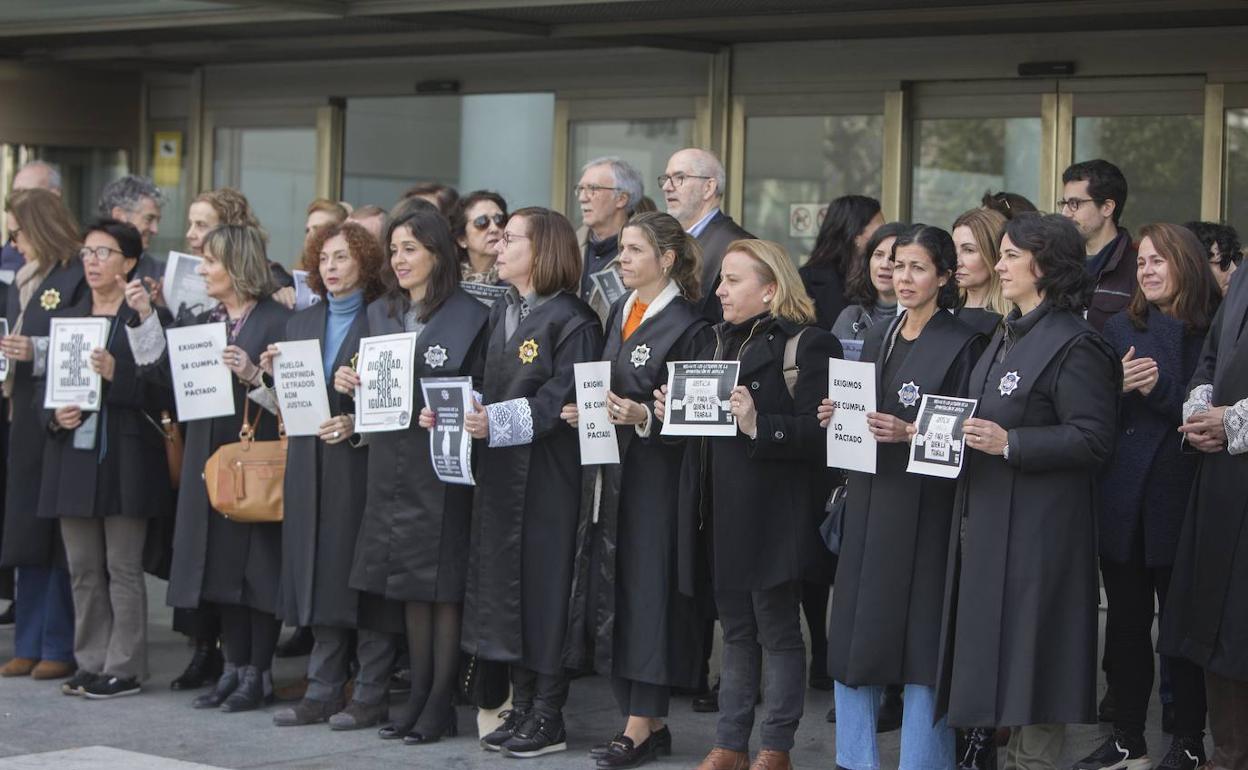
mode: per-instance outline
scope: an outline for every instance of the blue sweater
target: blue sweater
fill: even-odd
[[[332,368],[342,343],[357,315],[364,306],[362,291],[358,289],[342,297],[327,296],[328,310],[326,317],[326,328],[323,355],[324,370],[327,376],[332,379]]]

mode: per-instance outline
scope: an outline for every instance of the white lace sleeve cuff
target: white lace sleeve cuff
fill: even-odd
[[[278,414],[278,403],[274,392],[265,386],[261,386],[251,389],[248,393],[248,397],[252,402],[257,404],[273,414]]]
[[[1211,408],[1212,394],[1213,389],[1211,384],[1203,384],[1198,386],[1191,391],[1183,405],[1182,412],[1184,422],[1187,422],[1195,414],[1209,410]]]
[[[642,424],[634,426],[637,435],[642,438],[648,438],[651,432],[653,420],[653,414],[649,405],[641,404],[646,413],[646,419]]]
[[[159,361],[165,352],[166,342],[164,331],[155,312],[153,312],[137,327],[126,326],[126,331],[136,364],[141,366],[154,364]]]
[[[534,427],[531,408],[527,399],[519,398],[487,405],[486,406],[489,428],[489,447],[503,447],[523,445],[531,443],[534,435]]]
[[[32,376],[36,378],[44,377],[46,373],[49,344],[49,338],[45,336],[31,337],[33,351],[32,368]]]
[[[1227,449],[1230,454],[1236,455],[1248,452],[1248,398],[1244,398],[1229,407],[1224,411],[1223,424],[1227,438]]]

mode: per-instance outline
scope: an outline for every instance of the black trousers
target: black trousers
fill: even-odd
[[[512,698],[512,708],[521,711],[531,711],[538,715],[549,719],[560,718],[569,693],[569,679],[564,675],[546,675],[514,664],[511,668]]]
[[[663,718],[669,714],[670,690],[669,686],[641,682],[620,677],[611,676],[612,689],[622,716],[626,717],[633,716],[652,718]]]
[[[1154,647],[1152,637],[1155,596],[1162,613],[1171,575],[1171,567],[1149,567],[1145,562],[1142,537],[1138,537],[1127,563],[1117,563],[1102,559],[1101,568],[1108,603],[1106,627],[1106,656],[1108,681],[1114,693],[1116,711],[1115,728],[1138,733],[1143,731],[1154,680]],[[1166,656],[1174,699],[1176,736],[1203,734],[1206,712],[1204,672],[1190,660]]]

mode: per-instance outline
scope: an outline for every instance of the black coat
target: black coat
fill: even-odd
[[[478,468],[465,599],[462,642],[464,650],[490,660],[514,663],[543,674],[555,675],[584,656],[576,647],[580,641],[568,633],[578,535],[588,526],[581,515],[582,473],[577,432],[559,417],[562,407],[574,400],[573,363],[599,360],[602,347],[602,329],[597,315],[574,295],[561,292],[533,308],[509,339],[505,330],[506,301],[496,301],[490,312],[483,396],[487,406],[522,398],[531,417],[532,441],[512,446],[482,448]],[[520,357],[526,351],[535,353],[531,359]]]
[[[1108,246],[1110,250],[1095,277],[1095,289],[1086,314],[1087,321],[1098,331],[1102,331],[1108,319],[1125,309],[1130,302],[1136,288],[1136,269],[1138,246],[1133,242],[1129,231],[1120,227],[1118,236]]]
[[[34,376],[32,362],[10,361],[13,370],[13,389],[9,404],[11,416],[5,497],[4,535],[0,542],[0,566],[66,566],[66,560],[57,522],[37,516],[42,488],[43,451],[47,435],[46,413],[44,409],[45,378]],[[52,311],[74,305],[89,291],[85,281],[81,261],[75,256],[66,263],[55,265],[32,294],[25,310],[20,334],[31,337],[49,336]],[[9,287],[6,310],[10,333],[15,329],[20,307],[18,286],[15,280]]]
[[[437,479],[432,465],[429,434],[414,418],[407,430],[369,434],[370,455],[367,471],[367,501],[356,544],[350,582],[353,588],[398,601],[461,602],[464,596],[473,493],[472,486],[445,483]],[[484,368],[485,324],[490,311],[480,302],[458,288],[428,321],[416,341],[414,368],[415,409],[425,407],[418,380],[423,377],[471,376],[476,386],[481,382]],[[403,332],[402,310],[390,313],[390,298],[374,301],[368,308],[367,333],[372,336]],[[446,350],[446,361],[436,368],[428,365],[425,352],[435,345]]]
[[[702,271],[700,288],[703,294],[699,307],[705,317],[714,324],[722,321],[722,309],[715,293],[719,283],[719,277],[722,261],[728,246],[733,242],[740,239],[751,239],[755,237],[742,228],[730,217],[721,211],[717,211],[697,238],[702,250]]]
[[[592,564],[586,568],[590,583],[586,619],[594,653],[593,668],[600,673],[653,684],[683,687],[695,687],[701,670],[701,623],[691,598],[680,593],[676,577],[677,487],[684,444],[657,440],[662,423],[652,417],[649,437],[642,439],[632,425],[615,427],[621,463],[602,466],[600,503],[592,535]],[[692,360],[712,339],[711,327],[693,304],[679,296],[641,324],[625,342],[622,338],[623,309],[631,293],[616,301],[607,319],[607,339],[602,359],[612,362],[611,392],[643,404],[650,412],[654,391],[666,381],[668,361]]]
[[[906,473],[910,443],[877,443],[877,473],[850,472],[842,542],[828,629],[828,671],[835,680],[848,685],[920,684],[933,687],[936,681],[944,578],[947,566],[956,480]],[[891,380],[883,382],[888,341],[906,316],[898,316],[883,334],[870,333],[864,345],[863,360],[876,361],[877,410],[914,424],[920,402],[905,406],[897,394],[904,383],[915,383],[921,394],[965,397],[972,369],[986,345],[986,339],[945,311],[935,312]]]
[[[1204,333],[1187,331],[1183,323],[1150,305],[1146,329],[1137,329],[1124,311],[1110,319],[1103,330],[1106,340],[1120,358],[1133,346],[1137,358],[1153,357],[1158,367],[1158,380],[1147,397],[1136,391],[1122,396],[1114,454],[1099,485],[1099,547],[1102,558],[1123,564],[1130,560],[1136,538],[1142,536],[1145,562],[1150,568],[1172,565],[1197,465],[1197,456],[1181,451],[1181,438],[1178,432],[1188,383],[1196,367],[1204,340]]]
[[[947,711],[950,725],[966,727],[1095,722],[1099,588],[1096,546],[1096,477],[1112,450],[1122,377],[1120,361],[1099,335],[1079,316],[1043,305],[1020,319],[1012,312],[1007,328],[997,333],[972,373],[969,396],[978,399],[976,415],[1008,430],[1010,460],[971,450],[958,483],[958,516],[954,517],[945,592],[938,713]],[[1017,340],[998,362],[1006,334]],[[1017,375],[1016,387],[1009,391],[1010,373]]]
[[[175,521],[172,562],[167,601],[174,608],[197,608],[202,601],[246,606],[268,613],[277,613],[282,548],[281,523],[248,524],[229,520],[211,508],[202,474],[206,461],[222,445],[238,441],[245,401],[251,388],[233,377],[234,415],[185,422],[184,454]],[[265,297],[255,305],[233,344],[245,350],[255,363],[269,344],[283,340],[291,311]],[[249,406],[253,421],[258,409],[263,412],[255,438],[260,442],[278,439],[276,418],[254,402]],[[140,367],[140,375],[159,383],[171,383],[167,348],[156,363]],[[195,317],[195,323],[207,322],[208,312]]]
[[[396,631],[401,629],[401,618],[395,609],[385,613],[384,602],[366,600],[348,585],[366,493],[369,448],[351,440],[330,445],[314,436],[290,436],[285,477],[279,616],[291,626],[322,625]],[[365,313],[361,309],[346,333],[330,370],[325,372],[329,407],[332,415],[354,414],[353,399],[332,389],[333,372],[350,362],[368,328]],[[284,339],[292,341],[318,339],[324,346],[328,309],[324,301],[297,313],[287,320]]]
[[[987,338],[991,338],[1001,325],[1002,317],[999,313],[983,308],[961,307],[956,310],[955,314],[959,320]]]
[[[816,326],[829,331],[841,313],[848,305],[845,295],[844,280],[837,270],[831,266],[820,267],[808,264],[798,270],[807,293],[815,303],[816,315]]]
[[[1184,657],[1215,674],[1242,682],[1248,680],[1248,526],[1248,454],[1232,455],[1225,451],[1202,455],[1175,559],[1166,607],[1160,621],[1159,648],[1165,654]],[[1234,276],[1226,297],[1212,325],[1189,389],[1211,384],[1213,406],[1233,406],[1248,397],[1248,280],[1243,273]]]
[[[95,442],[92,449],[74,448],[75,431],[52,430],[44,446],[42,485],[38,514],[44,518],[85,518],[115,515],[139,518],[161,517],[171,513],[174,499],[167,470],[164,434],[159,429],[160,410],[173,410],[173,395],[171,389],[139,377],[124,325],[136,314],[123,302],[108,334],[107,348],[115,360],[113,381],[102,380],[102,409],[97,413],[84,413],[84,421],[90,414],[98,414]],[[93,298],[87,291],[76,304],[53,314],[59,318],[90,318]],[[50,424],[55,412],[45,410],[45,424]],[[168,318],[168,312],[161,308],[162,318]]]
[[[755,441],[739,431],[733,436],[690,439],[682,463],[679,491],[679,577],[681,590],[688,595],[705,595],[709,584],[715,590],[758,591],[808,577],[826,553],[811,512],[823,501],[811,500],[815,475],[826,473],[826,439],[815,412],[828,390],[828,359],[841,357],[841,344],[828,332],[808,326],[797,343],[796,359],[799,370],[794,396],[790,396],[782,373],[785,344],[804,327],[764,315],[741,325],[721,324],[716,327],[716,343],[700,352],[698,360],[741,360],[738,383],[749,388],[758,414]]]

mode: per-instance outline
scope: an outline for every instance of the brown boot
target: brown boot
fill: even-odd
[[[763,750],[759,752],[749,770],[792,770],[792,765],[790,759],[789,752],[785,752],[772,750]]]
[[[747,753],[734,751],[718,747],[714,747],[698,766],[695,770],[748,770],[749,758]]]

